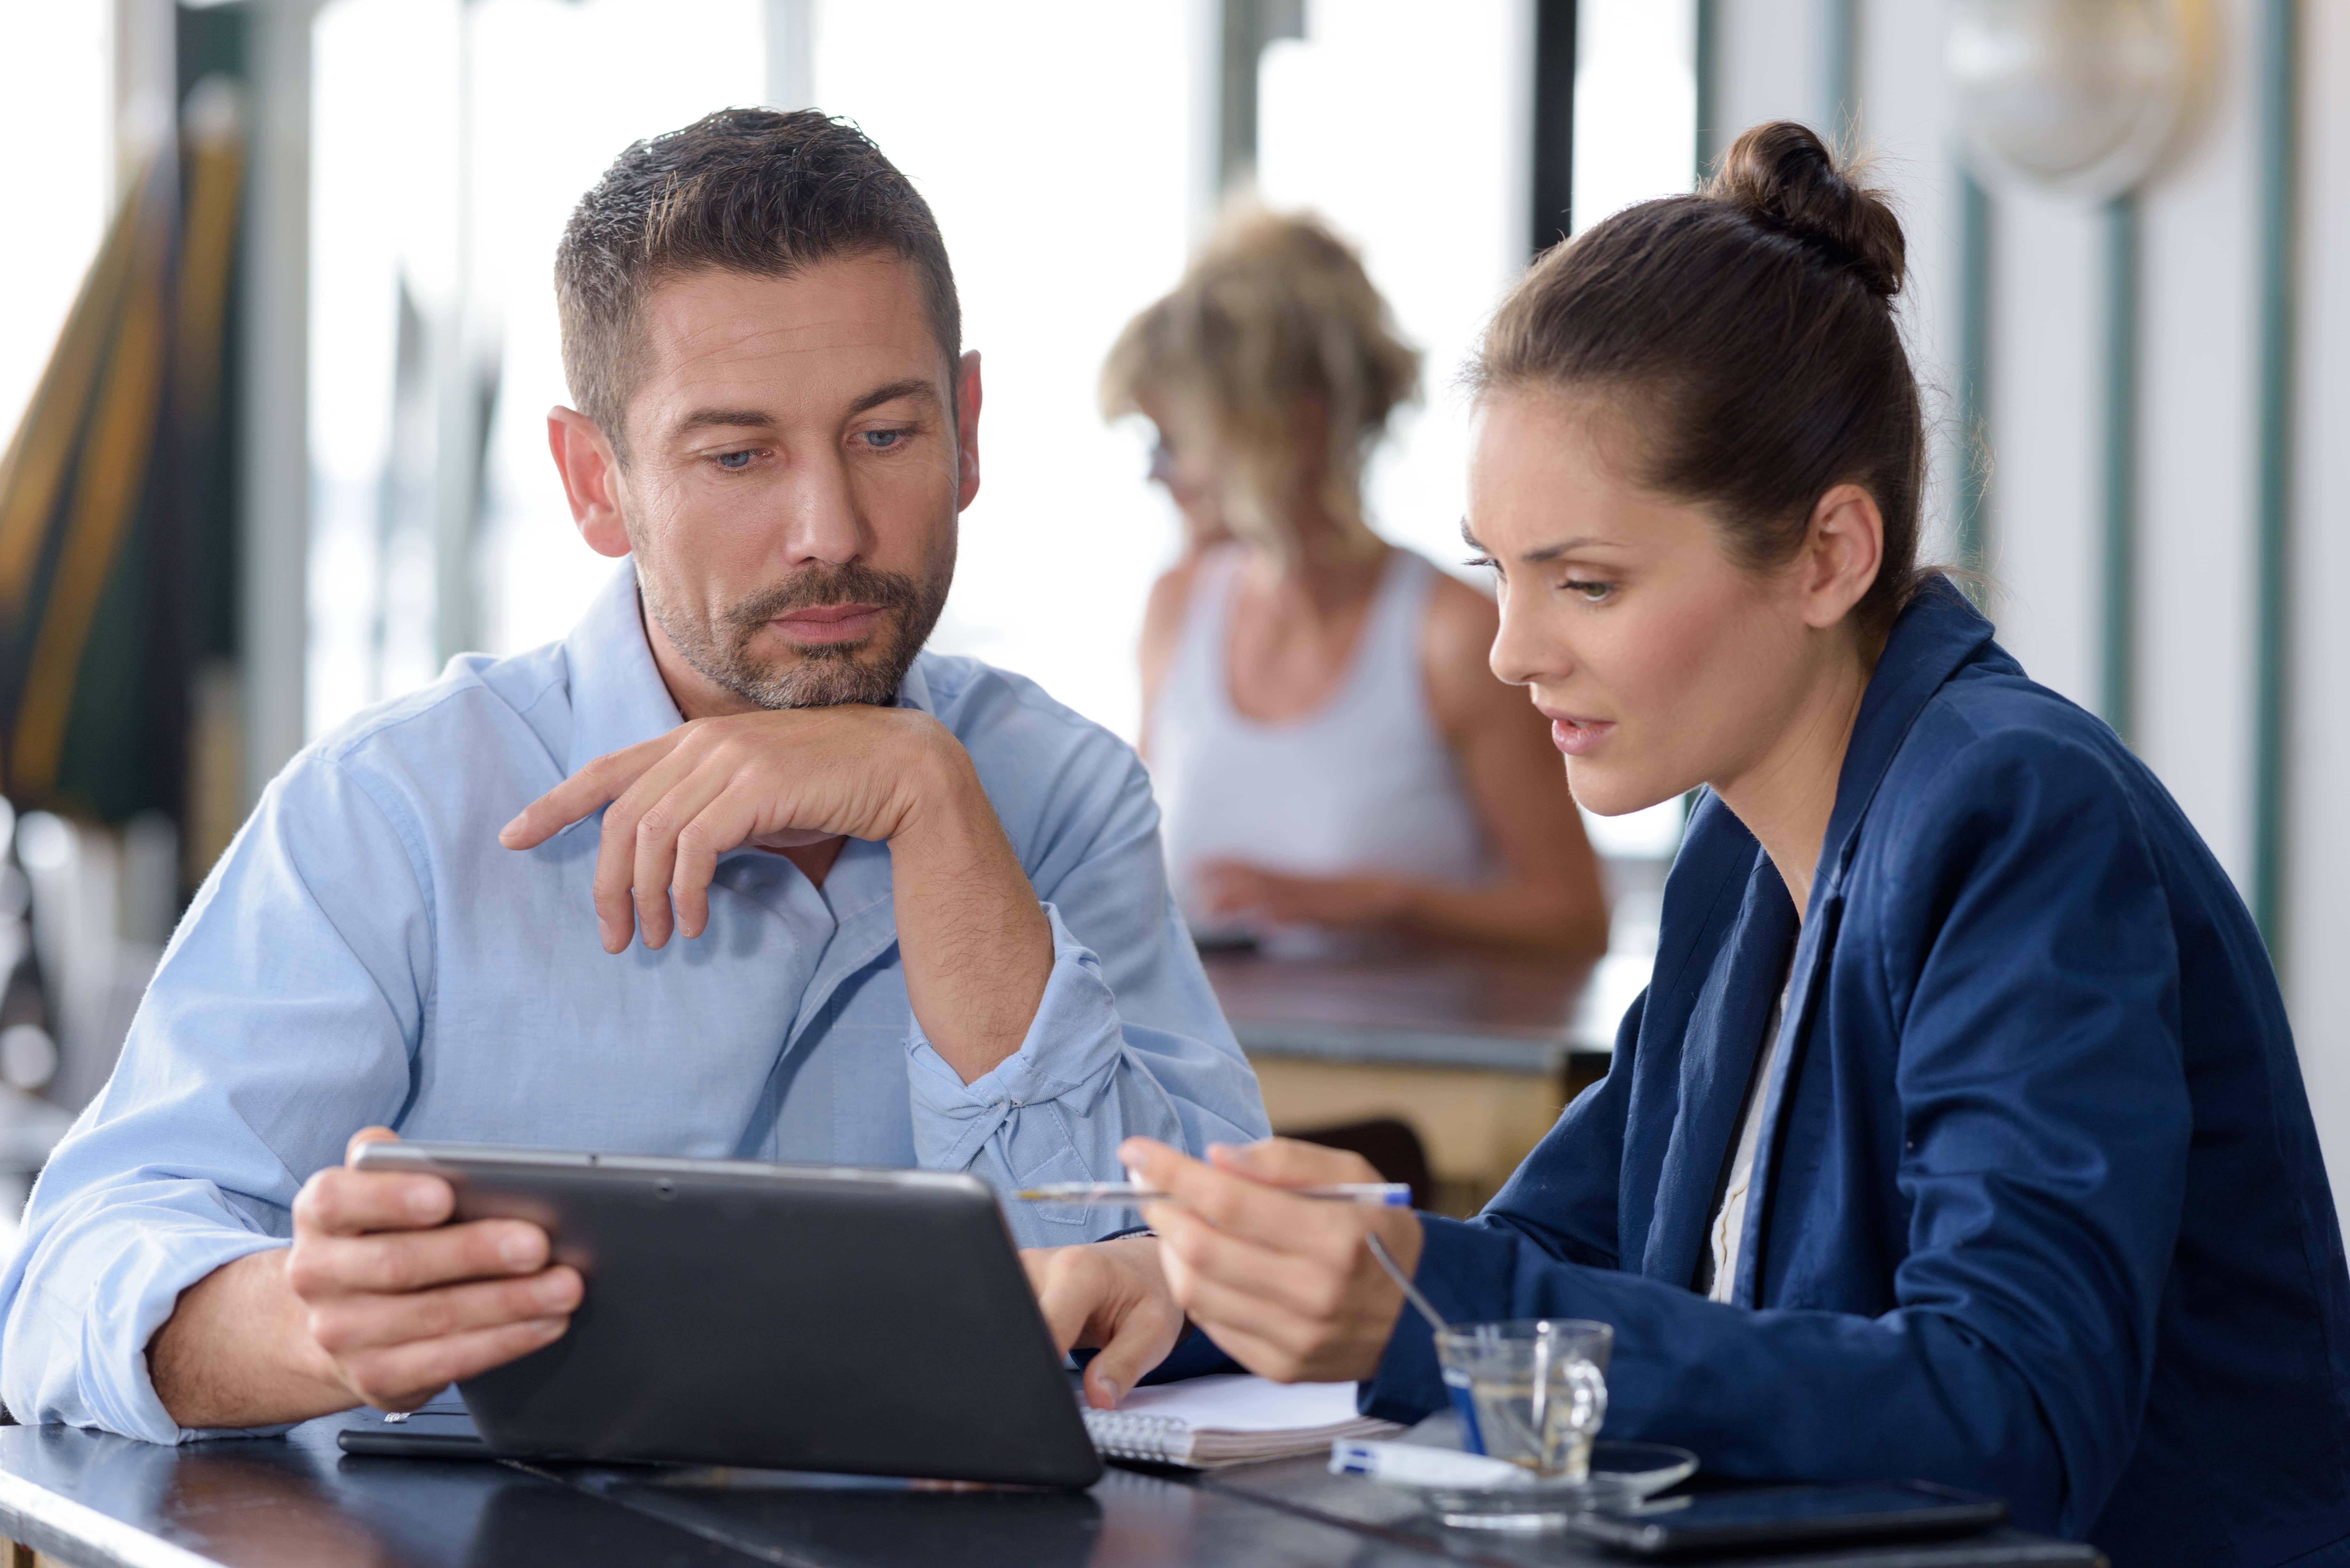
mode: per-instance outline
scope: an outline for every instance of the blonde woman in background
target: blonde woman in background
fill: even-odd
[[[1174,291],[1130,321],[1107,359],[1101,389],[1107,417],[1141,412],[1159,432],[1152,468],[1184,515],[1185,555],[1153,587],[1143,633],[1144,746],[1164,808],[1164,836],[1178,899],[1203,940],[1256,936],[1281,949],[1326,949],[1333,934],[1382,933],[1565,956],[1596,956],[1607,947],[1607,910],[1595,861],[1541,720],[1487,668],[1498,617],[1489,598],[1375,534],[1363,515],[1363,472],[1393,410],[1414,395],[1419,356],[1397,337],[1385,306],[1352,251],[1314,220],[1250,211],[1228,218]]]

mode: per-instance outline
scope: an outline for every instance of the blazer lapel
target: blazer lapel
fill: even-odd
[[[1674,1126],[1662,1167],[1656,1203],[1640,1266],[1643,1275],[1689,1287],[1704,1251],[1722,1175],[1739,1132],[1741,1113],[1795,927],[1793,907],[1776,868],[1758,846],[1754,851],[1738,920],[1721,949],[1690,1018],[1681,1052]]]
[[[1896,625],[1873,672],[1847,748],[1790,976],[1788,998],[1765,1096],[1731,1300],[1750,1307],[1762,1304],[1761,1285],[1780,1160],[1788,1140],[1791,1090],[1802,1071],[1821,986],[1845,902],[1844,883],[1862,823],[1896,753],[1930,699],[1991,641],[1992,628],[1946,577],[1937,576],[1925,584]]]

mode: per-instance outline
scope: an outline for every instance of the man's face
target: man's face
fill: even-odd
[[[614,472],[613,490],[637,572],[664,675],[680,692],[681,705],[691,711],[888,702],[937,620],[953,576],[958,514],[976,493],[977,356],[950,368],[931,330],[917,272],[892,255],[829,258],[782,280],[707,270],[656,287],[643,304],[643,371],[627,410],[629,462]],[[948,376],[959,370],[963,385],[961,431]]]

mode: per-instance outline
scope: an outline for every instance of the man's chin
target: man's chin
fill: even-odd
[[[766,666],[735,689],[743,696],[769,709],[805,708],[855,704],[884,706],[893,703],[910,659],[900,661],[882,652],[861,647],[850,657],[833,650],[839,645],[831,645],[819,651],[804,652],[800,658]]]

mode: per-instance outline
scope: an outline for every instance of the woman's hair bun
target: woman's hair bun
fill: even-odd
[[[1811,129],[1793,121],[1773,121],[1751,128],[1729,149],[1705,194],[1741,208],[1763,225],[1804,242],[1854,275],[1874,293],[1885,298],[1898,294],[1905,274],[1905,248],[1900,224],[1881,192],[1860,184]]]

